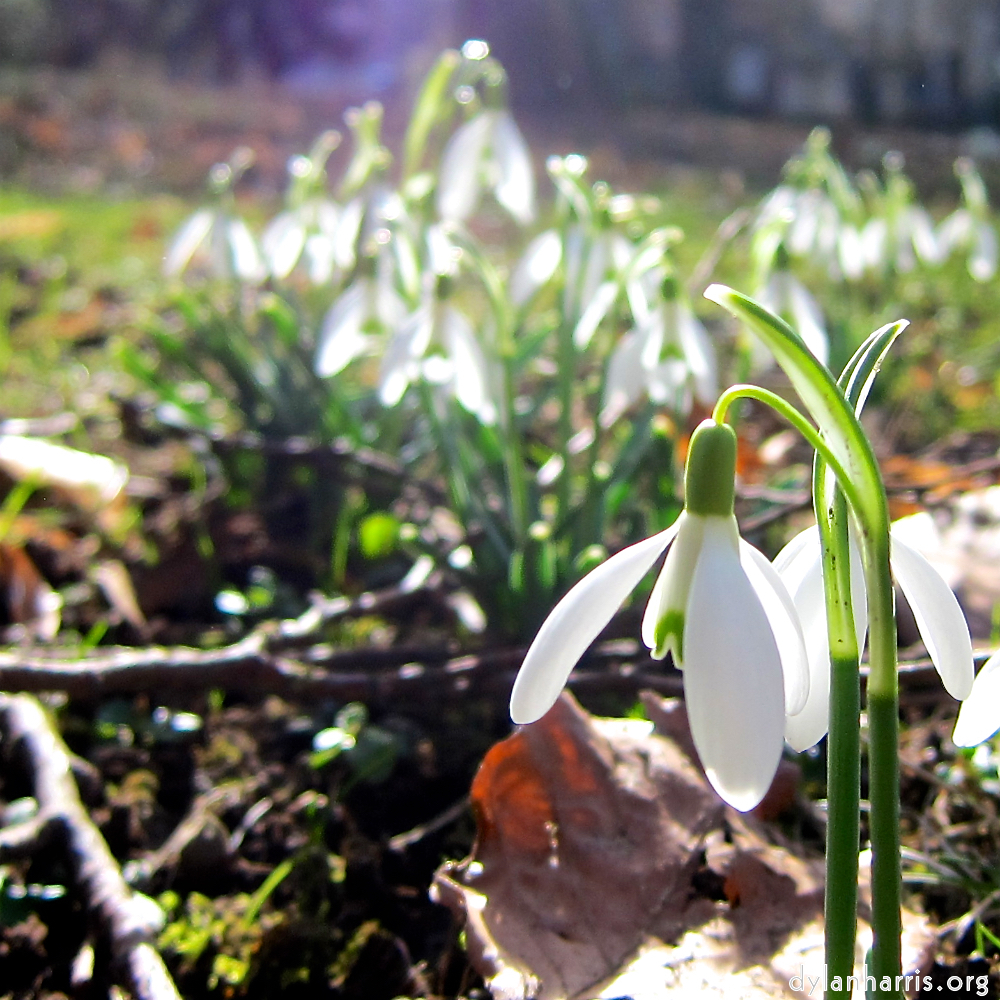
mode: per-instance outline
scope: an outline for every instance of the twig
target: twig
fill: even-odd
[[[161,913],[152,901],[131,891],[105,841],[82,805],[72,774],[71,755],[40,703],[31,696],[0,694],[0,712],[8,740],[26,748],[33,774],[35,797],[39,804],[39,816],[58,824],[63,830],[78,882],[84,891],[89,905],[110,939],[112,954],[120,964],[125,984],[140,1000],[180,1000],[180,996],[159,954],[150,942],[157,932]]]
[[[463,797],[434,818],[407,831],[396,835],[389,839],[387,846],[390,851],[401,852],[429,835],[459,819],[469,808],[469,797]]]

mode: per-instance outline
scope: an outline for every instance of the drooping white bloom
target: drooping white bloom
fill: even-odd
[[[928,560],[900,537],[919,520],[927,521],[926,530],[934,528],[929,514],[921,513],[895,523],[891,538],[891,564],[895,579],[911,607],[923,641],[948,693],[960,701],[968,697],[973,684],[973,666],[971,640],[966,620],[952,590]],[[809,665],[809,698],[803,710],[786,720],[786,739],[795,750],[802,751],[816,744],[827,733],[830,691],[830,659],[818,529],[812,527],[794,537],[777,556],[773,564],[792,597],[804,632]],[[860,554],[852,533],[850,545],[852,602],[859,647],[863,646],[867,625],[866,597]]]
[[[692,513],[689,458],[689,505],[670,528],[620,551],[577,583],[557,605],[540,629],[527,654],[511,693],[511,718],[518,723],[533,723],[550,709],[576,663],[663,552],[670,549],[648,602],[642,628],[643,639],[658,659],[671,652],[676,666],[683,668],[685,698],[692,736],[708,778],[725,801],[746,811],[757,805],[768,789],[781,756],[785,715],[800,711],[808,697],[808,673],[803,639],[791,598],[765,557],[740,538],[729,495],[729,513]]]
[[[163,268],[165,276],[172,277],[180,275],[186,271],[200,268],[211,277],[224,280],[233,279],[255,283],[265,280],[266,269],[255,239],[243,220],[219,208],[202,208],[189,217],[176,233],[165,254]]]
[[[983,742],[993,736],[1000,728],[1000,651],[990,657],[976,676],[970,693],[961,706],[952,739],[956,746],[971,747]]]
[[[331,280],[335,262],[335,241],[340,219],[340,208],[328,199],[316,198],[281,213],[268,224],[261,237],[261,248],[271,274],[278,279],[285,279],[302,260],[311,282],[318,285]]]
[[[714,348],[706,330],[686,302],[677,297],[663,301],[646,315],[644,321],[620,339],[610,357],[605,382],[604,399],[599,421],[607,428],[645,393],[653,403],[671,406],[680,413],[690,410],[691,393],[706,406],[710,406],[718,393],[717,361]]]
[[[777,268],[771,273],[765,286],[759,296],[759,301],[775,314],[785,318],[799,335],[816,358],[826,365],[829,355],[829,343],[823,315],[814,298],[797,277],[785,268]],[[766,348],[760,348],[767,355]],[[757,349],[755,340],[755,355]]]
[[[496,422],[497,415],[491,374],[485,355],[469,320],[452,304],[431,299],[422,305],[401,323],[388,345],[381,366],[379,396],[383,405],[391,407],[397,404],[411,384],[421,379],[429,383],[445,386],[464,408],[488,426]]]
[[[336,299],[321,323],[314,369],[321,378],[336,375],[355,359],[367,353],[372,343],[373,333],[396,329],[405,316],[405,305],[392,285],[387,267],[381,267],[375,276],[361,276]]]
[[[529,243],[522,256],[512,270],[508,284],[510,299],[515,306],[521,308],[529,302],[538,290],[550,280],[555,273],[562,258],[562,241],[558,232],[550,229],[543,232],[537,236]]]
[[[535,183],[529,148],[509,111],[505,109],[486,108],[464,123],[449,140],[442,154],[436,199],[438,212],[444,221],[463,221],[474,213],[484,190],[491,190],[499,203],[521,224],[529,224],[535,216]]]

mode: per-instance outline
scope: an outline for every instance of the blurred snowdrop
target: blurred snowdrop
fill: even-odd
[[[956,252],[966,253],[968,271],[975,280],[982,282],[990,280],[996,274],[998,262],[998,242],[996,230],[990,220],[990,210],[987,192],[981,177],[970,160],[963,157],[955,162],[955,172],[961,183],[963,204],[943,220],[938,230],[938,236],[944,257]]]
[[[184,222],[171,240],[164,257],[163,270],[166,277],[174,277],[190,271],[198,271],[212,278],[257,283],[266,279],[267,271],[257,244],[246,223],[232,212],[232,188],[238,178],[252,164],[253,156],[249,150],[236,150],[231,163],[216,164],[210,172],[209,184],[219,204],[199,209]]]
[[[439,215],[444,221],[463,221],[473,215],[485,190],[492,191],[497,201],[522,225],[530,224],[535,214],[535,185],[530,150],[508,109],[484,108],[467,121],[452,135],[442,154],[438,177],[436,204]]]
[[[288,277],[300,261],[304,261],[310,281],[317,285],[330,281],[334,270],[336,237],[340,215],[338,206],[326,199],[315,199],[279,214],[267,226],[261,238],[261,247],[271,275],[280,280]]]
[[[766,197],[758,209],[753,227],[752,254],[757,272],[765,274],[773,269],[775,256],[783,251],[795,257],[807,257],[833,271],[838,265],[838,243],[843,222],[835,204],[823,190],[815,188],[800,190],[786,183],[779,186]]]
[[[718,369],[715,350],[706,330],[694,314],[689,304],[678,292],[676,279],[671,276],[662,281],[659,302],[645,312],[636,327],[620,339],[610,357],[605,382],[604,399],[599,419],[602,426],[608,427],[645,394],[653,403],[670,406],[675,412],[686,413],[690,410],[692,393],[704,405],[710,407],[718,394]]]
[[[926,558],[904,540],[907,535],[924,537],[935,530],[930,514],[922,513],[895,522],[891,534],[891,564],[895,579],[911,607],[922,639],[948,693],[960,701],[968,697],[973,684],[973,665],[971,641],[965,617],[951,589]],[[802,751],[816,744],[827,733],[830,691],[830,659],[818,529],[812,527],[795,536],[776,557],[773,564],[792,597],[805,636],[810,675],[809,696],[804,709],[786,720],[786,738],[795,751]],[[853,533],[850,540],[852,605],[859,648],[863,648],[867,625],[866,594],[860,554]]]
[[[812,295],[792,272],[783,266],[779,254],[779,266],[772,271],[758,297],[760,302],[773,313],[786,320],[799,335],[816,358],[826,365],[829,355],[829,342],[822,312]],[[752,347],[753,366],[758,369],[767,366],[771,354],[755,340]]]
[[[201,271],[213,278],[224,280],[234,279],[251,283],[263,281],[266,276],[266,269],[255,239],[243,220],[220,208],[202,208],[186,220],[172,240],[165,255],[163,269],[166,277],[174,277],[189,271]]]
[[[411,384],[421,381],[442,387],[483,424],[493,425],[497,418],[493,375],[470,320],[449,301],[451,277],[438,277],[437,287],[416,310],[401,323],[388,345],[382,360],[379,389],[379,399],[387,408],[397,405]]]
[[[321,378],[336,375],[357,358],[367,353],[373,345],[376,334],[382,334],[396,330],[407,314],[405,304],[393,286],[392,273],[387,257],[376,260],[365,258],[367,273],[360,276],[336,299],[321,323],[314,369]]]
[[[976,281],[983,282],[990,280],[996,273],[998,261],[998,242],[996,230],[990,222],[973,217],[965,208],[958,208],[940,224],[938,233],[943,255],[948,256],[956,252],[966,253],[968,271]]]
[[[529,303],[534,296],[555,274],[562,259],[562,241],[558,232],[554,230],[546,230],[534,238],[529,244],[511,272],[508,284],[508,290],[511,301],[517,308],[522,308]]]
[[[564,308],[566,315],[577,319],[573,340],[577,347],[585,348],[614,303],[619,293],[618,277],[626,269],[636,249],[623,235],[612,228],[592,228],[582,223],[571,226],[566,236],[565,257],[565,291]]]
[[[340,209],[326,194],[326,163],[331,153],[341,144],[341,134],[334,130],[328,130],[319,136],[308,155],[296,155],[288,162],[289,186],[287,197],[288,208],[273,219],[262,234],[261,247],[271,275],[280,280],[287,277],[301,260],[305,260],[307,273],[314,284],[326,283],[332,277],[334,236],[338,227]]]

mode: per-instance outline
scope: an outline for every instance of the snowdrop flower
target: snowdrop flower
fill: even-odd
[[[184,222],[172,240],[165,255],[163,269],[166,277],[175,277],[190,269],[201,267],[210,277],[224,280],[233,278],[253,283],[263,281],[266,276],[265,265],[253,236],[243,220],[219,208],[204,208],[197,211]]]
[[[1000,729],[1000,652],[996,652],[988,659],[974,680],[970,693],[961,706],[952,739],[956,746],[970,747],[986,741]]]
[[[380,401],[387,407],[395,406],[411,384],[421,379],[429,383],[445,386],[464,408],[488,426],[496,422],[497,415],[491,375],[486,358],[469,320],[446,299],[451,278],[439,277],[437,291],[402,323],[388,345],[381,367],[379,393]]]
[[[967,255],[967,267],[970,274],[976,281],[983,282],[990,280],[996,274],[998,263],[998,241],[996,231],[990,222],[976,217],[967,208],[958,208],[940,224],[938,235],[943,258],[957,251],[965,251]]]
[[[894,523],[891,535],[891,564],[895,579],[911,607],[923,641],[948,693],[960,701],[968,697],[973,684],[973,666],[971,640],[965,617],[950,587],[923,555],[903,541],[902,535],[918,526],[925,532],[934,528],[929,514],[921,513]],[[786,720],[786,739],[795,751],[802,751],[818,743],[827,732],[830,691],[830,661],[819,535],[815,526],[796,535],[776,557],[773,564],[792,597],[806,640],[809,669],[809,696],[804,709]],[[867,629],[866,596],[860,554],[851,530],[851,570],[852,604],[860,649]]]
[[[396,329],[405,316],[405,304],[393,287],[390,271],[385,261],[374,261],[369,259],[365,262],[373,273],[363,274],[336,299],[321,323],[314,369],[321,378],[336,375],[355,359],[365,354],[373,343],[372,333]]]
[[[474,213],[484,189],[491,190],[499,203],[522,225],[530,224],[535,214],[535,182],[529,149],[509,110],[487,107],[468,120],[453,134],[442,153],[436,200],[438,212],[444,221],[463,221]]]
[[[209,186],[217,204],[197,210],[183,223],[170,243],[164,258],[164,274],[168,277],[177,276],[190,269],[200,268],[213,278],[228,280],[233,278],[256,284],[266,278],[267,272],[256,242],[245,222],[232,212],[233,188],[239,178],[253,163],[253,152],[242,146],[235,151],[229,163],[215,163],[209,174]]]
[[[672,406],[677,412],[689,412],[691,391],[700,402],[709,407],[718,394],[717,362],[713,345],[705,329],[686,302],[678,294],[676,279],[671,276],[661,282],[661,301],[638,321],[636,328],[620,339],[610,357],[605,383],[604,402],[600,416],[601,425],[608,428],[645,393],[652,402]]]
[[[693,739],[710,782],[727,802],[744,812],[758,804],[770,785],[781,755],[785,714],[800,711],[808,696],[808,678],[803,637],[789,594],[764,556],[740,538],[733,510],[736,439],[730,426],[706,420],[691,437],[686,474],[686,507],[672,527],[620,551],[577,583],[546,618],[527,654],[511,693],[511,718],[517,723],[532,723],[545,714],[556,700],[575,664],[663,552],[670,549],[649,600],[642,624],[642,637],[656,659],[672,653],[675,664],[683,669],[686,706]]]
[[[262,234],[261,247],[271,275],[280,280],[287,278],[301,260],[305,261],[310,281],[317,286],[331,280],[335,261],[335,242],[340,216],[339,206],[326,199],[316,198],[279,214],[268,225]]]
[[[779,253],[779,264],[771,273],[764,288],[758,296],[759,301],[772,312],[787,320],[813,354],[821,363],[826,364],[829,356],[829,342],[822,313],[814,298],[797,277],[781,265]],[[765,347],[758,348],[755,339],[753,353],[756,367],[764,367],[760,363],[765,355],[770,356]]]

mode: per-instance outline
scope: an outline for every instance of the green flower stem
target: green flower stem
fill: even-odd
[[[827,820],[825,905],[825,954],[828,982],[839,976],[844,982],[853,972],[857,928],[858,854],[860,835],[860,695],[859,656],[851,598],[850,559],[842,557],[849,552],[847,504],[839,489],[828,511],[821,510],[826,478],[825,464],[819,459],[814,480],[814,496],[821,543],[831,665],[831,679],[827,757]]]
[[[720,396],[713,411],[713,419],[718,423],[722,423],[730,404],[742,398],[751,398],[770,406],[794,426],[830,466],[843,489],[855,508],[861,504],[861,498],[839,460],[820,434],[803,416],[800,411],[776,394],[763,388],[753,385],[737,385],[729,388]]]
[[[880,981],[883,976],[895,977],[901,973],[901,890],[899,808],[899,761],[898,686],[896,630],[893,586],[889,566],[889,536],[886,532],[866,533],[862,539],[862,553],[868,593],[869,639],[869,673],[866,698],[869,732],[868,768],[869,772],[870,834],[872,854],[872,887],[873,973]]]

